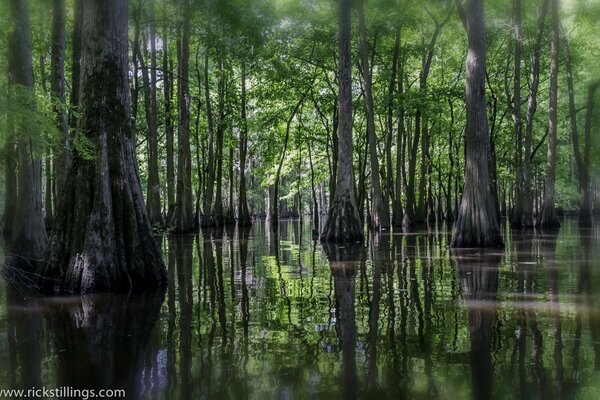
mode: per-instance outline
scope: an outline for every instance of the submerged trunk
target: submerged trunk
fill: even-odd
[[[321,238],[325,241],[339,241],[346,242],[363,240],[363,234],[356,204],[353,164],[352,118],[351,61],[350,43],[351,39],[351,14],[350,0],[340,0],[339,31],[339,110],[338,114],[339,122],[338,154],[337,167],[337,179],[334,197],[332,198],[327,220]]]
[[[6,262],[8,266],[32,271],[41,258],[46,244],[46,234],[42,203],[42,170],[41,151],[36,144],[38,132],[33,131],[32,127],[23,125],[17,122],[14,127],[15,131],[17,156],[16,163],[18,173],[16,204],[11,244]],[[9,80],[12,94],[17,94],[14,100],[21,109],[35,112],[35,94],[32,60],[28,2],[17,0],[10,0],[10,12],[14,23],[13,30],[10,36],[8,53],[9,57]]]
[[[536,222],[539,227],[548,229],[557,228],[560,226],[556,213],[555,206],[555,186],[557,155],[557,99],[558,95],[559,35],[559,7],[558,0],[552,0],[551,7],[551,19],[552,29],[551,52],[550,85],[549,116],[549,127],[547,151],[547,165],[542,208],[538,219]]]
[[[223,227],[225,219],[222,196],[223,184],[223,158],[224,134],[226,121],[225,108],[225,78],[224,62],[222,58],[219,61],[218,105],[219,119],[216,134],[216,189],[214,202],[211,213],[211,224],[216,227]]]
[[[389,229],[390,224],[389,217],[389,210],[386,204],[382,193],[379,172],[379,164],[377,150],[377,139],[375,129],[375,119],[373,106],[372,87],[372,79],[370,70],[366,36],[367,36],[363,2],[361,1],[359,8],[359,24],[361,64],[365,93],[364,102],[367,125],[367,130],[371,176],[372,194],[371,228],[375,230],[381,229],[385,230]]]
[[[490,153],[489,136],[487,126],[485,87],[486,53],[485,40],[485,30],[482,0],[469,0],[466,18],[466,26],[468,41],[468,53],[466,63],[466,108],[467,113],[465,146],[466,150],[464,187],[451,247],[502,247],[503,243],[498,224],[489,176],[488,158]]]
[[[50,262],[41,270],[41,274],[57,291],[81,293],[139,289],[162,285],[165,280],[165,270],[159,248],[153,237],[145,206],[134,154],[133,134],[131,130],[127,54],[127,2],[116,0],[97,1],[85,0],[84,5],[81,96],[79,108],[81,112],[79,139],[89,141],[92,154],[75,153],[65,187],[63,200],[59,206],[52,244]]]

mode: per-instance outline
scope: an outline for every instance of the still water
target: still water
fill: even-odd
[[[574,221],[565,220],[559,234],[506,234],[506,248],[502,251],[452,253],[448,247],[449,233],[445,229],[369,237],[364,246],[326,247],[312,241],[310,222],[282,221],[277,234],[260,221],[248,232],[204,232],[197,236],[162,238],[165,263],[169,271],[169,287],[163,291],[141,295],[105,295],[34,299],[0,286],[0,389],[67,386],[89,389],[125,388],[129,399],[335,399],[339,398],[444,399],[600,399],[600,249],[597,229],[580,231]]]

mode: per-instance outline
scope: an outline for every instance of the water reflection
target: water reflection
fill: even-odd
[[[18,389],[70,387],[74,389],[96,390],[107,389],[124,389],[129,397],[136,398],[146,389],[145,385],[152,386],[158,384],[157,379],[143,381],[142,377],[147,373],[144,365],[148,350],[148,345],[158,318],[164,295],[162,291],[129,296],[117,295],[111,296],[105,295],[50,299],[32,298],[21,292],[8,290],[6,300],[8,316],[7,342],[11,367],[9,375],[10,388]],[[49,368],[55,373],[49,374]]]
[[[276,398],[567,399],[600,398],[600,321],[597,309],[600,282],[598,234],[596,230],[580,231],[566,220],[560,233],[514,234],[508,237],[506,250],[500,253],[452,253],[448,247],[448,231],[439,226],[431,231],[369,236],[361,246],[325,246],[313,240],[311,222],[280,221],[276,232],[259,222],[249,230],[208,230],[192,236],[163,238],[163,251],[170,281],[165,293],[147,294],[141,297],[105,296],[35,299],[3,288],[0,297],[0,389],[44,385],[48,387],[63,385],[89,388],[127,388],[129,399]]]
[[[501,254],[493,253],[453,250],[452,258],[459,273],[463,296],[467,306],[470,346],[471,381],[473,398],[479,400],[489,399],[492,397],[493,377],[492,349],[493,327],[497,319],[497,313],[495,305],[498,289],[499,266],[501,261]]]

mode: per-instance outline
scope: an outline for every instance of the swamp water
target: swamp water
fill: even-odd
[[[216,232],[162,239],[165,262],[169,271],[169,286],[163,291],[138,295],[104,295],[51,298],[26,298],[20,293],[0,285],[0,389],[43,387],[49,388],[126,389],[127,399],[335,399],[340,398],[443,399],[600,399],[600,251],[598,230],[579,230],[575,221],[565,220],[557,235],[517,234],[506,231],[506,248],[501,251],[463,251],[455,253],[448,248],[449,232],[441,230],[369,237],[364,246],[324,247],[312,241],[310,221],[281,221],[277,235],[258,221],[249,232]]]

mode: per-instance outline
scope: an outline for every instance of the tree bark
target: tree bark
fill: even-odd
[[[246,157],[248,145],[248,128],[246,110],[247,106],[246,77],[246,61],[242,59],[241,68],[241,121],[239,147],[240,172],[239,185],[238,214],[238,226],[250,226],[252,223],[248,207],[246,188]]]
[[[59,144],[55,150],[53,163],[54,171],[54,184],[55,188],[54,192],[58,196],[63,188],[70,161],[70,142],[68,120],[65,104],[65,70],[64,72],[66,35],[65,22],[65,4],[64,0],[53,0],[52,31],[51,66],[51,91],[55,101],[59,103],[54,109],[58,131],[61,135]],[[59,201],[55,198],[55,204]]]
[[[169,61],[168,42],[168,23],[165,23],[163,30],[163,58],[162,63],[164,84],[163,85],[163,90],[165,114],[166,157],[167,198],[167,220],[171,219],[175,204],[175,194],[174,185],[175,179],[174,156],[174,130],[171,111],[172,109],[173,85],[172,65]],[[164,13],[166,16],[166,9]]]
[[[145,289],[161,285],[165,282],[166,274],[159,248],[153,237],[144,201],[134,153],[134,140],[131,125],[128,80],[127,43],[127,1],[115,0],[97,1],[85,0],[83,8],[82,43],[82,73],[80,106],[81,116],[77,141],[87,142],[89,154],[76,151],[66,183],[63,198],[59,206],[55,230],[52,238],[50,260],[40,271],[45,286],[56,291],[82,293]]]
[[[157,64],[156,59],[156,39],[155,24],[154,1],[150,0],[148,6],[149,10],[150,52],[150,69],[146,68],[143,72],[144,80],[144,94],[147,125],[148,161],[147,199],[146,199],[149,218],[152,225],[157,225],[161,226],[163,223],[160,195],[160,181],[158,161],[158,138],[156,117],[157,113],[156,82],[157,82],[156,75]]]
[[[206,175],[207,179],[205,183],[205,189],[203,203],[204,212],[205,214],[202,220],[202,226],[211,226],[211,216],[213,200],[215,174],[214,161],[214,129],[213,118],[210,95],[209,80],[209,48],[206,48],[204,64],[205,86],[205,94],[206,104],[207,120],[209,140],[208,147],[207,171]]]
[[[185,233],[193,231],[196,227],[196,222],[194,218],[194,208],[192,191],[191,160],[191,153],[189,133],[190,115],[189,72],[189,53],[191,20],[191,8],[187,0],[181,6],[182,18],[181,37],[179,38],[178,51],[178,109],[179,113],[178,124],[178,136],[177,145],[178,157],[176,191],[176,202],[171,225],[174,233]]]
[[[16,206],[12,236],[6,264],[7,267],[13,267],[32,272],[42,257],[46,244],[46,234],[42,203],[42,169],[41,150],[34,139],[41,133],[17,120],[14,127],[18,133],[16,139],[17,161],[17,187]],[[10,14],[14,24],[10,37],[8,47],[8,65],[10,89],[19,108],[35,112],[35,90],[32,61],[31,44],[28,2],[19,0],[10,0]]]
[[[375,128],[375,121],[373,105],[372,88],[372,79],[370,69],[367,44],[367,31],[365,18],[363,1],[361,1],[358,8],[360,45],[360,52],[363,82],[364,82],[364,100],[365,112],[367,123],[367,135],[369,150],[369,156],[371,175],[372,194],[371,229],[376,230],[386,230],[390,228],[389,208],[384,201],[380,180],[379,169],[379,163],[377,151],[377,140]]]
[[[215,197],[210,217],[212,226],[219,227],[223,227],[225,218],[222,198],[223,184],[223,159],[224,135],[226,122],[225,103],[225,92],[226,80],[223,57],[219,61],[218,103],[218,107],[219,119],[216,132],[215,156],[216,160],[216,186]]]
[[[490,144],[487,123],[485,91],[486,54],[485,39],[485,30],[482,0],[468,0],[467,4],[468,8],[466,15],[466,27],[468,43],[468,51],[466,65],[466,103],[467,113],[465,147],[466,151],[465,173],[463,194],[451,245],[453,247],[503,247],[503,242],[496,217],[494,201],[489,180],[489,170],[488,161]]]
[[[586,108],[583,149],[581,149],[577,122],[577,114],[575,102],[574,89],[572,60],[569,45],[567,39],[563,38],[565,54],[565,64],[567,72],[567,80],[569,100],[569,112],[571,127],[571,134],[573,149],[577,170],[580,195],[580,201],[579,224],[582,227],[591,227],[592,223],[592,206],[590,186],[589,167],[589,161],[591,146],[591,127],[594,105],[594,96],[596,91],[600,85],[600,81],[596,81],[591,83],[588,88],[588,94]]]
[[[80,72],[81,54],[82,18],[83,20],[83,0],[74,0],[74,22],[72,34],[72,51],[71,74],[71,88],[70,105],[69,128],[73,130],[77,129],[78,117],[78,109],[80,94],[80,82],[81,76]],[[65,170],[65,175],[68,173]]]
[[[514,58],[513,96],[512,115],[514,127],[515,145],[515,169],[516,173],[515,198],[515,205],[511,215],[511,224],[513,228],[523,228],[523,214],[522,210],[523,200],[523,191],[530,189],[524,187],[523,176],[523,157],[522,153],[523,145],[522,130],[521,107],[521,81],[522,39],[521,35],[522,15],[522,11],[521,0],[515,0],[513,5],[514,21]]]
[[[560,227],[560,223],[557,217],[555,207],[555,186],[557,155],[557,109],[558,87],[559,49],[559,0],[551,0],[551,22],[552,28],[551,51],[550,82],[549,117],[549,129],[547,151],[547,166],[542,207],[539,218],[536,222],[539,227],[543,229],[552,229]]]
[[[534,115],[537,109],[537,95],[539,84],[539,80],[540,60],[545,22],[548,10],[549,0],[544,0],[540,12],[535,42],[531,56],[529,83],[529,91],[527,103],[526,127],[524,141],[523,171],[522,184],[523,190],[521,198],[522,202],[520,209],[522,214],[520,219],[521,227],[527,229],[533,226],[533,199],[531,175],[532,148]]]
[[[321,240],[335,242],[341,242],[362,241],[364,237],[356,204],[353,163],[352,156],[353,152],[352,127],[351,54],[350,50],[351,38],[351,0],[339,0],[339,95],[338,99],[339,105],[338,119],[339,119],[337,170],[337,179],[335,193],[328,214],[328,218],[321,236]]]

